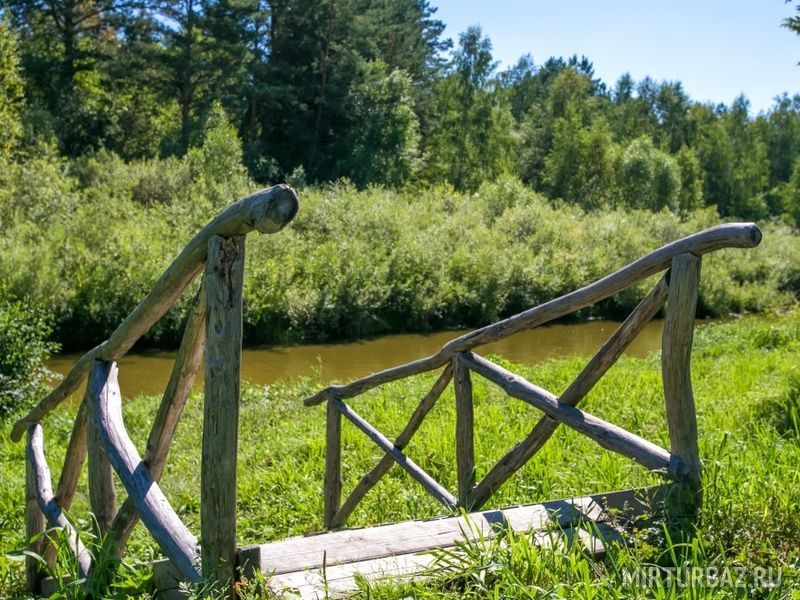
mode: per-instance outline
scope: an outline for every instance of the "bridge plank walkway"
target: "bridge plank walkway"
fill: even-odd
[[[651,517],[666,485],[657,487],[618,491],[608,493],[470,513],[468,519],[463,516],[434,518],[296,537],[239,549],[239,562],[246,577],[257,569],[268,576],[268,584],[275,592],[288,591],[305,599],[345,596],[357,589],[357,577],[374,582],[385,578],[402,579],[428,577],[437,569],[434,550],[454,548],[459,541],[491,538],[504,528],[533,535],[536,543],[547,545],[577,542],[590,555],[600,558],[605,552],[604,540],[625,541],[630,524],[639,517]],[[180,598],[177,573],[167,559],[154,565],[154,579],[161,599]]]

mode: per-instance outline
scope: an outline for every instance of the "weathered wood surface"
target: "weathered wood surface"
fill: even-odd
[[[359,589],[356,577],[374,584],[381,583],[426,580],[443,574],[448,565],[440,563],[435,552],[422,553],[404,554],[289,573],[272,576],[268,582],[269,588],[279,595],[283,593],[306,600],[323,600],[349,597]],[[569,526],[558,530],[529,532],[535,544],[542,547],[569,547],[577,543],[588,556],[601,560],[605,553],[605,542],[612,541],[623,543],[623,537],[616,528],[606,523],[592,523],[592,533],[580,526]],[[454,564],[451,569],[457,574],[460,568]]]
[[[81,541],[76,531],[67,520],[62,509],[56,501],[52,488],[51,473],[45,457],[44,448],[44,438],[41,423],[32,423],[28,429],[27,460],[31,469],[31,482],[34,487],[39,508],[44,515],[49,525],[63,530],[70,549],[76,559],[80,576],[86,576],[91,568],[91,556]]]
[[[326,419],[326,460],[324,480],[324,507],[323,520],[326,528],[332,528],[336,515],[340,508],[342,483],[341,466],[341,413],[333,403],[328,403],[326,408],[327,412]]]
[[[688,252],[700,255],[728,247],[749,248],[757,246],[761,240],[761,232],[754,223],[731,223],[707,229],[668,244],[609,275],[584,287],[543,304],[451,340],[436,354],[373,374],[345,385],[330,386],[303,401],[306,406],[318,405],[330,398],[346,399],[351,398],[379,385],[440,367],[450,360],[454,353],[467,351],[482,345],[500,340],[520,331],[538,326],[605,299],[650,276],[669,267],[674,257]]]
[[[295,589],[305,598],[324,598],[323,570],[330,594],[334,597],[354,590],[356,572],[370,580],[384,576],[398,577],[417,576],[430,564],[432,550],[451,548],[461,539],[474,539],[480,535],[488,539],[504,528],[531,533],[540,544],[560,543],[564,538],[556,533],[563,529],[567,539],[574,538],[588,553],[601,554],[604,550],[603,543],[583,529],[597,527],[605,540],[619,539],[618,528],[636,520],[655,506],[653,499],[663,494],[664,486],[636,490],[628,490],[473,513],[468,516],[469,524],[463,516],[414,521],[293,538],[256,546],[242,548],[239,552],[239,563],[246,577],[256,569],[270,575],[269,584],[274,591],[281,592],[285,588]],[[179,578],[166,560],[154,565],[154,581],[158,590],[176,588]]]
[[[69,509],[74,498],[81,470],[87,454],[88,446],[88,410],[85,397],[81,403],[77,412],[66,451],[64,464],[60,474],[55,496],[56,501],[65,510]]]
[[[683,476],[683,467],[679,458],[656,445],[623,429],[571,406],[561,404],[554,395],[478,355],[465,353],[462,361],[471,369],[498,385],[509,395],[524,401],[542,411],[548,416],[572,428],[593,440],[606,449],[619,453],[632,459],[649,469],[660,473],[675,480],[680,480]]]
[[[682,254],[673,259],[668,302],[662,340],[662,373],[666,404],[666,412],[671,452],[680,458],[686,468],[686,480],[699,501],[701,466],[699,456],[697,426],[690,369],[694,322],[698,296],[701,258],[690,254]]]
[[[430,390],[419,403],[404,429],[398,435],[394,442],[394,446],[401,451],[405,448],[452,379],[452,363],[448,363]],[[334,528],[343,526],[349,516],[358,504],[369,491],[395,463],[394,459],[387,453],[371,471],[364,475],[338,511],[331,525]]]
[[[20,439],[29,423],[38,421],[66,399],[82,382],[95,359],[115,361],[122,357],[144,333],[169,310],[188,285],[201,270],[206,260],[208,243],[213,236],[238,236],[256,230],[262,233],[275,233],[287,225],[297,213],[298,201],[295,192],[286,185],[278,185],[255,193],[230,205],[195,235],[155,284],[147,295],[106,341],[79,359],[60,385],[51,392],[27,415],[15,423],[11,436],[15,441]]]
[[[433,478],[400,450],[381,433],[340,400],[336,399],[332,401],[343,415],[371,439],[382,450],[391,457],[418,482],[435,498],[445,506],[454,511],[457,505],[457,500]]]
[[[116,494],[112,467],[105,453],[99,431],[98,422],[99,400],[104,382],[96,378],[91,378],[87,384],[84,400],[88,410],[88,479],[90,507],[96,521],[97,534],[102,537],[108,532],[116,515]]]
[[[201,475],[201,530],[203,569],[213,577],[215,589],[226,597],[234,596],[237,510],[236,497],[242,331],[243,289],[245,246],[245,236],[224,237],[214,236],[209,243],[205,280],[207,294],[204,411]]]
[[[465,365],[461,354],[456,354],[453,360],[453,369],[454,391],[456,407],[456,456],[459,505],[469,510],[469,495],[475,483],[476,471],[474,453],[474,415],[472,383],[469,368]]]
[[[144,524],[165,555],[171,559],[185,580],[193,582],[200,582],[199,556],[196,539],[183,524],[144,464],[135,446],[130,439],[124,426],[116,363],[97,361],[90,374],[90,385],[101,390],[97,402],[98,408],[98,423],[104,447],[108,458],[135,506]]]
[[[558,399],[561,404],[575,406],[586,396],[600,379],[619,358],[644,327],[658,312],[665,303],[669,288],[665,276],[638,305],[595,354],[572,383]],[[528,435],[499,460],[470,494],[470,507],[480,508],[506,481],[532,458],[552,435],[558,427],[559,422],[545,415],[537,423]]]
[[[87,405],[84,397],[81,402],[74,422],[55,494],[55,500],[63,510],[69,510],[75,495],[80,475],[88,450],[88,418]],[[49,538],[45,538],[42,549],[44,558],[48,565],[53,565],[56,557],[56,550]]]
[[[155,482],[160,481],[172,440],[203,359],[205,344],[205,324],[206,304],[205,285],[203,284],[192,302],[183,335],[171,374],[148,438],[144,459],[144,463]],[[131,499],[127,498],[120,508],[110,528],[114,545],[113,554],[119,556],[123,554],[126,543],[138,519],[138,514]]]
[[[26,538],[29,542],[28,550],[36,555],[43,556],[45,521],[44,515],[39,506],[37,491],[37,481],[35,469],[32,461],[26,459],[26,478],[25,495],[26,501],[25,510]],[[26,578],[27,590],[34,595],[39,593],[43,572],[42,567],[39,560],[33,556],[29,555],[25,558],[26,566]]]

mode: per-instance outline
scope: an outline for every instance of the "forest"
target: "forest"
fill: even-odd
[[[512,174],[542,195],[589,210],[624,206],[682,213],[703,206],[714,206],[721,217],[761,219],[777,215],[800,219],[800,96],[782,95],[767,112],[753,115],[745,96],[717,106],[692,101],[678,81],[634,80],[626,74],[614,83],[598,80],[589,57],[521,57],[514,66],[499,71],[490,40],[475,25],[452,40],[443,37],[444,26],[428,0],[66,0],[9,0],[3,7],[0,128],[2,160],[21,162],[47,153],[64,161],[59,169],[74,172],[86,158],[110,155],[142,167],[135,198],[143,203],[170,202],[181,181],[153,181],[152,161],[174,161],[201,146],[216,115],[232,124],[248,176],[261,185],[284,180],[317,184],[345,179],[358,187],[450,184],[458,191],[471,191],[503,174]]]

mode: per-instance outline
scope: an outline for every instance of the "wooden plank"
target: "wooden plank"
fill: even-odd
[[[429,551],[433,549],[452,546],[469,530],[490,537],[496,527],[508,527],[518,531],[529,531],[553,526],[565,527],[583,520],[604,521],[607,516],[604,509],[608,496],[632,499],[639,490],[626,490],[617,492],[557,500],[543,503],[470,513],[471,526],[463,516],[439,518],[422,521],[412,521],[287,539],[241,550],[242,554],[256,551],[263,572],[277,574],[336,565],[396,555]],[[616,498],[615,502],[622,502],[622,498]]]
[[[454,356],[453,362],[455,399],[456,405],[456,455],[459,505],[469,510],[469,499],[470,493],[475,484],[476,472],[474,454],[474,415],[472,382],[468,367],[463,360],[463,356],[459,353]]]
[[[554,395],[478,355],[465,353],[463,360],[470,368],[498,385],[509,395],[527,402],[547,415],[585,435],[605,448],[631,458],[651,470],[673,477],[677,477],[682,468],[679,458],[656,445],[623,429],[571,406],[560,404]]]
[[[226,237],[214,236],[209,243],[205,280],[207,293],[204,415],[201,475],[201,530],[203,569],[212,579],[215,590],[226,597],[234,597],[237,510],[236,499],[242,329],[242,295],[245,249],[244,236]]]
[[[44,438],[41,424],[35,423],[28,428],[28,442],[26,452],[26,457],[30,467],[31,482],[35,491],[37,502],[40,510],[44,515],[49,525],[63,530],[71,552],[75,556],[78,566],[78,572],[81,577],[86,576],[91,568],[91,556],[81,541],[77,532],[67,520],[62,509],[56,501],[52,488],[52,483],[50,470],[44,454]]]
[[[600,379],[617,360],[650,320],[654,317],[665,303],[669,287],[665,276],[638,305],[595,354],[585,367],[558,400],[561,404],[575,406],[586,396]],[[525,439],[515,446],[498,461],[471,493],[470,504],[472,508],[479,508],[515,473],[530,460],[549,439],[558,427],[559,422],[545,415],[537,423]]]
[[[39,507],[37,492],[37,478],[32,461],[26,459],[26,481],[25,494],[26,500],[25,511],[26,537],[29,551],[39,556],[43,556],[45,521],[44,515]],[[27,590],[33,595],[39,594],[43,575],[40,561],[29,554],[26,558],[26,578]]]
[[[116,515],[116,494],[112,467],[105,453],[99,431],[97,420],[100,398],[104,382],[98,378],[91,378],[87,384],[84,401],[88,410],[88,477],[90,506],[95,519],[96,535],[101,537],[107,534]]]
[[[662,340],[662,372],[666,406],[666,413],[672,453],[682,461],[685,471],[679,479],[688,484],[698,506],[700,502],[700,478],[701,468],[699,456],[697,426],[690,369],[694,322],[698,296],[701,259],[693,254],[683,254],[674,258],[671,271],[669,297]]]
[[[251,577],[256,569],[271,577],[268,584],[279,593],[282,587],[299,589],[301,593],[309,592],[320,593],[324,569],[330,595],[353,591],[353,576],[358,572],[370,580],[387,574],[393,577],[418,576],[419,570],[429,564],[426,557],[433,550],[452,547],[460,540],[481,536],[487,540],[504,528],[531,533],[537,543],[548,545],[554,543],[581,543],[585,550],[596,555],[605,550],[601,540],[620,539],[617,523],[624,519],[632,523],[640,523],[642,513],[652,506],[651,499],[666,494],[665,486],[634,489],[479,512],[468,515],[469,525],[463,516],[414,521],[298,537],[239,549],[239,564],[245,577]],[[167,560],[154,563],[154,582],[161,598],[164,590],[170,590],[175,599],[180,577]],[[595,529],[603,536],[598,540]],[[564,535],[553,534],[563,530]]]
[[[326,463],[324,481],[324,513],[323,517],[325,528],[329,529],[333,527],[335,517],[340,508],[342,484],[341,471],[341,413],[333,403],[329,402],[326,407]]]
[[[124,426],[116,363],[97,361],[89,377],[102,382],[99,405],[98,424],[106,454],[134,504],[144,524],[165,555],[171,559],[185,580],[198,583],[201,579],[197,541],[181,521],[144,464],[134,444],[130,439]]]
[[[345,564],[272,576],[268,581],[269,588],[278,594],[286,593],[298,595],[301,599],[316,600],[348,597],[358,590],[357,577],[373,585],[385,582],[420,581],[444,574],[444,566],[438,563],[436,554],[428,552],[415,554],[405,554]],[[605,553],[605,541],[612,540],[618,541],[621,537],[614,528],[604,523],[599,523],[592,533],[581,527],[570,527],[560,530],[531,533],[534,543],[542,547],[580,545],[588,555],[600,560]]]
[[[390,456],[436,499],[449,509],[454,510],[457,505],[456,499],[432,477],[394,445],[379,431],[366,421],[340,400],[334,399],[332,401],[340,412],[386,453]]]
[[[452,363],[448,363],[430,390],[419,403],[406,426],[396,438],[393,445],[400,450],[403,450],[421,425],[427,415],[434,406],[452,378]],[[380,479],[395,463],[394,459],[387,453],[373,469],[362,477],[335,516],[331,527],[341,527],[361,500]]]
[[[761,232],[754,223],[733,223],[713,227],[688,236],[664,246],[609,275],[584,287],[520,313],[453,339],[434,355],[378,372],[345,385],[331,385],[303,401],[306,406],[321,404],[330,398],[348,399],[378,386],[399,379],[438,368],[450,361],[454,353],[467,351],[482,345],[500,340],[520,331],[538,326],[605,299],[650,276],[669,267],[674,257],[687,252],[700,255],[728,247],[749,248],[757,246],[761,240]]]
[[[201,288],[193,299],[186,325],[172,371],[149,435],[143,462],[156,482],[160,481],[169,451],[176,429],[202,362],[205,344],[205,325],[206,303],[205,286],[201,283]],[[138,515],[134,504],[130,498],[126,498],[110,528],[113,546],[112,553],[117,556],[122,556],[128,539],[138,521]]]
[[[207,257],[208,242],[214,235],[231,236],[244,235],[254,230],[264,233],[274,233],[279,231],[293,219],[299,209],[296,193],[286,185],[278,185],[255,193],[230,205],[195,235],[153,286],[151,290],[105,342],[81,357],[61,383],[51,392],[27,415],[16,422],[11,433],[12,440],[19,441],[29,424],[40,420],[68,397],[80,384],[86,376],[94,360],[99,358],[108,361],[115,361],[122,357],[145,332],[168,311],[193,279],[202,269]]]

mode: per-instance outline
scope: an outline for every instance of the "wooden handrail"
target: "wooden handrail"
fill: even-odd
[[[333,401],[338,411],[370,438],[375,444],[391,457],[433,496],[444,505],[452,510],[456,508],[458,504],[457,500],[445,489],[413,461],[404,454],[381,433],[356,413],[348,406],[338,399]]]
[[[101,439],[109,461],[118,475],[146,527],[166,556],[171,559],[183,577],[192,582],[201,581],[200,559],[197,540],[184,525],[145,466],[134,444],[130,439],[124,425],[116,362],[97,361],[91,370],[89,386],[92,391],[90,410],[96,411],[96,419]]]
[[[11,433],[12,440],[19,441],[29,423],[39,421],[69,396],[84,380],[95,359],[117,361],[168,311],[205,264],[209,239],[216,235],[223,236],[243,235],[254,230],[264,233],[274,233],[286,226],[294,217],[298,209],[298,201],[295,192],[287,185],[278,185],[255,193],[232,204],[197,233],[154,285],[146,296],[107,340],[80,358],[59,386],[42,399],[30,413],[16,422]]]
[[[462,360],[469,368],[501,387],[508,395],[522,400],[543,411],[547,416],[572,428],[593,440],[603,447],[632,459],[653,471],[661,472],[674,480],[681,481],[687,476],[686,469],[680,459],[662,448],[636,435],[574,407],[560,404],[555,395],[527,381],[521,377],[478,355],[470,353],[463,353]]]
[[[65,517],[63,510],[56,500],[52,488],[52,483],[50,471],[44,452],[44,438],[41,423],[32,423],[28,429],[27,458],[31,474],[30,482],[34,489],[35,496],[40,510],[44,515],[50,525],[62,529],[65,533],[69,547],[78,564],[78,572],[81,577],[85,577],[90,571],[92,562],[91,555],[80,540],[77,532]]]
[[[193,300],[192,305],[172,371],[149,435],[143,460],[144,464],[156,482],[160,481],[175,432],[193,384],[202,362],[205,339],[205,321],[206,307],[205,286],[201,284],[201,288]],[[115,555],[122,556],[127,541],[138,519],[138,513],[131,499],[127,498],[121,507],[111,526],[110,532]]]
[[[558,399],[561,404],[575,406],[586,396],[605,373],[618,360],[625,350],[642,329],[657,313],[666,301],[668,293],[668,279],[666,275],[639,304],[601,347],[575,379]],[[558,428],[560,422],[548,416],[543,416],[524,440],[515,446],[502,458],[494,466],[473,490],[470,496],[470,507],[480,508],[504,482],[532,458]]]
[[[307,407],[320,404],[332,398],[345,399],[354,397],[382,384],[442,367],[458,352],[468,351],[485,344],[498,341],[520,331],[538,326],[605,299],[668,267],[676,256],[687,253],[700,255],[725,248],[750,248],[759,245],[762,235],[755,223],[733,223],[714,227],[688,236],[664,246],[609,275],[586,286],[543,304],[461,336],[450,341],[436,354],[372,374],[345,385],[331,385],[303,401]]]
[[[431,389],[420,402],[403,430],[397,436],[394,441],[394,446],[400,450],[405,448],[452,379],[452,363],[448,363],[442,373],[436,381]],[[393,465],[395,461],[388,453],[373,469],[362,477],[357,485],[336,513],[331,522],[331,528],[341,527],[360,501],[367,493]]]

